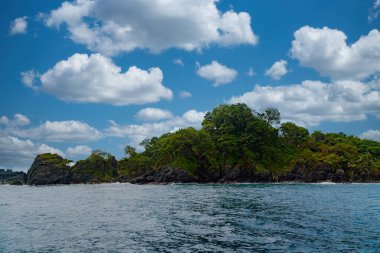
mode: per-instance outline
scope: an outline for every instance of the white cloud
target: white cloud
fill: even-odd
[[[179,96],[182,98],[188,98],[192,97],[192,94],[190,92],[183,90],[179,92]]]
[[[153,123],[135,124],[120,125],[112,121],[110,127],[105,131],[107,136],[122,137],[127,137],[129,140],[131,145],[137,146],[142,140],[156,136],[159,136],[165,133],[174,131],[180,128],[184,128],[192,126],[196,128],[200,128],[205,114],[205,112],[199,112],[195,110],[189,110],[181,116],[177,116],[171,119]]]
[[[10,25],[10,29],[9,33],[12,35],[23,34],[27,33],[27,17],[25,16],[17,18],[16,19],[12,21]]]
[[[173,59],[173,63],[177,65],[184,66],[184,64],[182,60],[183,59],[177,58],[175,59]]]
[[[192,126],[196,127],[200,126],[200,125],[204,118],[205,114],[205,112],[201,112],[194,110],[189,110],[183,114],[182,118],[184,121],[184,125],[189,124]]]
[[[372,8],[370,9],[368,17],[368,21],[371,23],[374,19],[377,19],[380,13],[379,6],[380,8],[380,0],[375,0],[375,1]]]
[[[350,81],[339,81],[329,84],[316,81],[305,81],[300,84],[285,86],[262,86],[256,85],[253,91],[245,93],[241,96],[233,97],[229,100],[229,103],[245,103],[253,109],[260,110],[273,106],[279,109],[283,120],[288,121],[292,121],[302,125],[309,126],[317,125],[324,121],[345,122],[360,120],[365,120],[368,114],[374,115],[380,119],[380,92],[372,89],[367,85],[360,82]]]
[[[30,124],[30,121],[28,117],[24,115],[20,114],[15,114],[12,119],[7,118],[9,117],[3,116],[0,118],[0,124],[5,126],[8,127],[24,126]]]
[[[256,73],[255,72],[253,68],[251,67],[250,67],[247,72],[247,75],[251,77],[255,76]]]
[[[67,148],[67,149],[66,153],[69,155],[77,157],[77,156],[86,155],[90,155],[92,151],[93,150],[89,147],[84,145],[78,145],[80,146],[71,147]]]
[[[99,140],[103,137],[102,133],[93,127],[84,122],[72,120],[64,121],[50,121],[48,120],[38,126],[26,128],[31,122],[27,117],[21,114],[15,114],[12,120],[5,116],[0,117],[0,124],[5,126],[0,129],[0,136],[12,136],[31,139],[33,140],[51,142],[83,142]]]
[[[147,108],[139,110],[135,116],[138,119],[148,121],[153,121],[157,120],[168,119],[173,118],[173,114],[169,111],[156,108]]]
[[[380,131],[378,130],[369,130],[363,133],[359,136],[360,138],[365,139],[377,141],[380,141]]]
[[[17,125],[21,125],[22,126],[30,124],[30,120],[28,119],[29,118],[21,114],[15,114],[14,117],[14,121]]]
[[[120,106],[134,104],[142,104],[156,102],[162,99],[172,99],[172,91],[162,85],[163,73],[159,68],[152,68],[147,71],[138,68],[134,66],[130,67],[125,73],[121,72],[121,68],[115,65],[110,59],[98,54],[86,55],[88,54],[75,54],[66,60],[59,62],[40,77],[41,85],[41,89],[47,93],[52,94],[65,101],[72,101],[80,103],[100,103],[111,104]]]
[[[31,138],[29,139],[39,140],[51,142],[81,142],[94,141],[99,139],[103,137],[102,133],[96,129],[86,123],[79,121],[72,120],[66,121],[49,121],[49,120],[37,127],[26,129],[15,129],[11,130],[12,133],[20,137]]]
[[[368,35],[361,37],[358,41],[348,46],[346,42],[347,36],[341,31],[325,27],[321,29],[306,26],[301,28],[294,33],[295,38],[292,43],[291,53],[292,57],[298,60],[302,66],[313,68],[323,75],[331,78],[335,80],[362,80],[380,72],[380,32],[375,29],[370,31]]]
[[[242,44],[249,44],[254,45],[258,42],[258,38],[251,29],[251,16],[245,12],[237,13],[231,10],[223,13],[216,8],[217,0],[152,0],[148,1],[134,0],[123,1],[117,0],[78,0],[71,2],[65,2],[59,7],[45,16],[45,24],[50,27],[57,27],[66,22],[72,41],[85,45],[91,50],[107,55],[113,55],[138,49],[148,49],[153,52],[159,52],[172,47],[188,50],[200,50],[212,44],[223,46],[228,46]]]
[[[213,82],[213,86],[216,87],[221,85],[224,84],[232,82],[236,77],[237,75],[237,71],[226,66],[221,64],[214,60],[209,64],[204,66],[200,66],[196,73],[200,76],[208,80],[214,81]]]
[[[35,81],[40,75],[39,73],[33,70],[28,70],[30,71],[22,72],[21,73],[21,79],[22,83],[28,87],[35,89],[36,89],[36,86],[34,86]]]
[[[286,67],[287,63],[287,61],[283,60],[282,60],[275,62],[271,67],[271,68],[266,70],[265,75],[269,76],[273,79],[275,80],[279,80],[285,75],[289,72],[288,71]]]
[[[9,120],[8,117],[4,116],[3,116],[1,117],[0,118],[0,124],[3,125],[8,125],[9,124]]]
[[[34,159],[37,154],[48,153],[54,153],[64,157],[64,153],[60,150],[52,147],[45,144],[37,144],[28,139],[24,140],[11,136],[0,136],[0,167],[13,169],[22,170],[26,171],[31,165]]]

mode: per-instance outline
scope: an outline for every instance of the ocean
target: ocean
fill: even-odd
[[[139,185],[123,184],[99,184],[95,185],[71,185],[35,187],[0,185],[0,252],[246,252],[380,252],[380,184],[205,184]]]

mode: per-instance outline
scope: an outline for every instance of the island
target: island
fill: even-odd
[[[246,104],[221,104],[206,114],[200,130],[190,127],[141,141],[142,151],[137,152],[135,147],[125,146],[125,157],[119,160],[109,153],[96,150],[86,159],[78,161],[72,166],[68,165],[73,162],[55,154],[41,154],[37,156],[27,173],[0,170],[0,183],[39,185],[91,183],[126,182],[138,184],[155,183],[159,184],[178,183],[225,183],[316,182],[380,182],[380,142],[363,139],[341,133],[324,133],[317,131],[310,134],[308,130],[291,122],[281,122],[279,110],[271,107],[259,112],[251,109]]]

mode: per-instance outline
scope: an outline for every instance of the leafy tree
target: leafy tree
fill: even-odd
[[[309,137],[309,133],[308,130],[295,124],[291,122],[287,122],[282,124],[281,125],[280,130],[281,140],[284,145],[299,148],[302,144],[306,143]]]
[[[110,153],[102,151],[98,149],[93,151],[92,150],[91,156],[98,156],[103,158],[104,159],[109,159],[107,158],[111,156],[111,154]]]
[[[136,153],[136,149],[133,147],[129,145],[127,145],[124,149],[125,154],[129,157],[131,157],[135,155]]]
[[[267,122],[268,124],[273,125],[280,124],[280,119],[281,121],[280,114],[280,113],[278,109],[273,107],[269,107],[262,113],[258,113],[258,116],[263,120]]]

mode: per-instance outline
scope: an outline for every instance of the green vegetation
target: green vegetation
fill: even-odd
[[[280,112],[273,107],[261,112],[252,111],[246,104],[233,104],[231,105],[221,105],[206,114],[200,130],[192,128],[181,129],[173,133],[167,133],[161,136],[145,140],[140,144],[145,150],[139,153],[134,147],[129,146],[125,148],[126,157],[119,161],[119,174],[131,177],[141,175],[154,168],[169,166],[185,170],[192,175],[202,174],[205,170],[214,172],[221,171],[227,168],[241,167],[250,168],[257,172],[269,172],[274,179],[291,172],[295,168],[311,171],[326,167],[335,175],[339,175],[348,181],[355,180],[369,180],[380,179],[380,143],[375,141],[363,140],[353,136],[348,136],[342,133],[337,134],[316,132],[310,135],[307,129],[293,123],[287,122],[280,125]]]
[[[57,167],[65,168],[70,162],[72,162],[71,160],[65,159],[58,155],[57,154],[45,153],[46,154],[41,154],[39,155],[40,159],[41,159],[50,164],[52,164],[56,166]]]
[[[114,156],[110,155],[109,153],[103,152],[99,150],[94,150],[91,154],[87,159],[78,161],[72,169],[73,177],[86,178],[91,178],[91,180],[99,180],[97,181],[111,180],[117,177],[117,162]]]

